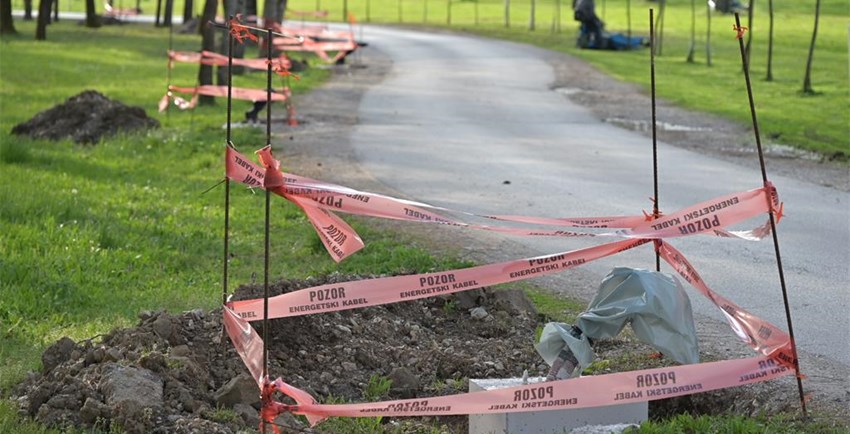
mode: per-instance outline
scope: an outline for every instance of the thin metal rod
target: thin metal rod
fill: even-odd
[[[270,238],[270,192],[268,187],[265,192],[265,211],[264,232],[265,236],[264,253],[264,301],[263,332],[263,378],[268,378],[268,349],[269,345],[268,336],[268,311],[269,289]],[[267,52],[268,67],[267,65],[267,104],[266,145],[271,146],[271,103],[272,67],[271,59],[272,51],[270,48]],[[271,30],[268,30],[267,37],[272,38]]]
[[[226,304],[228,295],[229,242],[230,224],[230,179],[226,177],[225,186],[225,210],[224,233],[224,254],[222,267],[223,271],[223,276],[222,283],[223,287],[222,300],[222,305]],[[231,114],[232,109],[231,100],[232,77],[231,74],[232,69],[233,35],[228,31],[228,76],[227,80],[228,92],[227,100],[226,141],[227,147],[232,143]]]
[[[782,263],[774,213],[772,207],[772,197],[768,193],[769,219],[774,246],[783,300],[791,345],[791,349],[794,359],[794,365],[803,416],[807,418],[807,412],[803,388],[798,354],[795,341],[787,290]],[[742,35],[739,30],[738,38],[749,102],[754,131],[763,181],[767,188],[768,180],[759,130],[748,65],[748,58]],[[741,28],[739,15],[736,11],[735,16],[736,30]]]
[[[231,125],[232,119],[231,117],[232,113],[232,80],[233,50],[234,40],[232,33],[228,31],[228,56],[227,79],[227,106],[226,139],[227,143],[232,143],[232,129]]]
[[[649,11],[650,35],[650,54],[651,76],[651,120],[652,142],[653,166],[653,182],[654,186],[653,207],[653,217],[658,218],[659,214],[659,196],[658,173],[657,144],[656,113],[656,86],[655,63],[655,33],[654,10],[650,8]],[[660,271],[660,254],[657,248],[655,253],[656,271]]]

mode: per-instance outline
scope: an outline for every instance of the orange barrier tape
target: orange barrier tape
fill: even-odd
[[[667,238],[703,234],[752,240],[759,240],[770,233],[769,221],[749,231],[732,231],[725,228],[769,211],[779,201],[775,189],[772,185],[744,192],[734,193],[709,200],[657,218],[643,215],[635,216],[552,218],[500,215],[483,215],[437,207],[425,204],[352,189],[287,173],[274,174],[285,180],[271,191],[297,204],[304,210],[308,218],[318,229],[327,250],[335,260],[340,261],[363,247],[362,241],[356,233],[336,225],[332,227],[317,225],[312,215],[320,208],[324,215],[337,211],[366,216],[418,222],[442,224],[526,236],[587,237],[603,236],[633,238]],[[225,157],[227,177],[250,187],[262,187],[268,168],[257,164],[228,146]],[[496,221],[536,225],[589,228],[623,229],[604,233],[588,233],[571,231],[531,229],[501,226],[469,224],[443,215],[446,212]],[[275,162],[272,171],[279,172],[280,163],[275,160],[268,146],[256,152],[266,161]]]

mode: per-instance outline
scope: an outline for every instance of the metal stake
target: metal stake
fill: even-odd
[[[807,413],[797,351],[788,299],[787,290],[781,258],[775,219],[772,207],[772,199],[769,194],[767,199],[770,207],[769,219],[774,246],[786,317],[794,360],[794,365],[803,416],[807,418]],[[748,66],[748,57],[742,36],[739,32],[738,38],[748,96],[751,115],[759,158],[760,167],[764,185],[768,186],[768,180],[760,136]],[[736,11],[735,18],[736,30],[741,28],[739,15]]]
[[[650,54],[651,76],[651,119],[653,166],[653,180],[654,184],[653,209],[653,218],[659,218],[659,199],[658,176],[657,143],[656,114],[656,94],[655,59],[655,34],[654,9],[649,9],[650,31]],[[660,255],[657,247],[656,249],[656,271],[660,271]],[[660,245],[660,240],[655,240],[656,247]]]

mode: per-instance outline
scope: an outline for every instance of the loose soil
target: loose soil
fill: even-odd
[[[442,297],[342,312],[276,320],[270,324],[270,372],[322,400],[362,401],[368,398],[372,376],[393,378],[387,398],[424,397],[465,392],[468,378],[495,378],[542,374],[548,369],[533,349],[535,330],[549,319],[537,313],[519,289],[489,288]],[[220,311],[194,311],[181,313],[141,312],[139,325],[81,342],[62,339],[45,351],[43,372],[33,374],[14,391],[23,413],[50,425],[108,428],[118,425],[131,433],[232,433],[256,428],[256,387],[221,329]],[[362,189],[400,196],[360,169],[348,140],[352,127],[357,124],[356,109],[363,92],[390,71],[390,60],[370,47],[350,58],[347,65],[337,67],[330,83],[297,101],[300,127],[288,128],[282,111],[273,119],[286,170]],[[658,418],[677,413],[757,415],[799,411],[795,381],[787,376],[784,380],[650,402],[651,417]],[[550,59],[559,76],[552,89],[569,87],[568,96],[607,119],[644,119],[649,98],[632,87],[608,79],[574,58],[552,52]],[[525,256],[523,247],[494,235],[469,234],[430,226],[371,220],[371,225],[409,237],[436,254],[450,254],[482,263]],[[737,149],[745,146],[738,135],[724,132],[747,130],[731,123],[660,103],[660,113],[672,123],[712,129],[662,133],[662,140],[748,164]],[[803,353],[810,413],[848,426],[848,367],[846,366]],[[617,339],[596,344],[597,357],[612,363],[594,373],[665,366],[671,362],[653,357],[654,351],[625,333]],[[847,190],[846,166],[768,155],[769,164],[784,174]],[[732,339],[728,326],[708,320],[697,321],[703,361],[753,356],[753,352]],[[571,297],[590,299],[599,283],[595,276],[578,270],[566,276],[538,279],[533,282]],[[384,419],[402,432],[467,432],[465,416],[434,418]],[[281,281],[272,286],[272,295],[314,285],[368,277],[334,275],[299,281]],[[291,416],[277,420],[292,432],[324,432],[321,424],[313,430]],[[235,292],[236,299],[258,297],[262,288],[244,285]],[[476,320],[470,310],[480,306],[488,315]]]
[[[25,135],[35,139],[59,140],[70,139],[79,144],[96,144],[102,139],[118,134],[159,127],[159,122],[155,119],[148,117],[142,108],[128,106],[120,102],[111,100],[95,90],[88,90],[69,98],[63,103],[41,112],[29,120],[13,127],[12,134]]]

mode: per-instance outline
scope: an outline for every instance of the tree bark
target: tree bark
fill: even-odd
[[[165,9],[163,15],[163,27],[172,27],[172,18],[173,14],[174,0],[165,0]]]
[[[510,0],[504,0],[504,24],[506,28],[510,28]]]
[[[752,37],[753,27],[753,20],[754,8],[755,0],[750,0],[748,3],[748,20],[747,29],[748,27],[747,36],[747,41],[745,45],[745,50],[747,62],[747,67],[749,67],[750,59]]]
[[[157,0],[157,2],[155,14],[155,27],[159,27],[161,22],[160,19],[161,14],[162,10],[162,0]],[[213,18],[214,20],[214,15]]]
[[[531,0],[530,3],[530,12],[529,29],[530,31],[534,31],[536,27],[535,17],[536,13],[536,0]]]
[[[706,2],[707,21],[706,40],[706,66],[712,66],[711,37],[711,9],[710,5]]]
[[[35,40],[47,40],[47,33],[46,29],[50,19],[50,11],[52,0],[39,0],[39,12],[37,20],[36,33]]]
[[[803,92],[809,94],[815,93],[814,92],[811,82],[811,71],[818,27],[820,7],[821,1],[817,0],[816,3],[815,20],[813,32],[808,56],[803,87]]]
[[[223,5],[225,9],[224,13],[227,18],[234,17],[244,12],[245,8],[245,0],[225,0]],[[228,79],[228,66],[220,66],[217,70],[217,80],[219,85],[227,85]],[[250,42],[246,41],[242,43],[235,42],[233,46],[233,51],[232,56],[235,58],[244,58],[245,45]],[[220,43],[220,53],[227,55],[229,48],[229,42],[227,37],[222,37]],[[233,67],[233,74],[242,74],[245,68],[237,67]]]
[[[774,9],[773,0],[768,0],[769,12],[769,30],[768,45],[767,66],[766,81],[773,81],[772,66],[773,41],[774,31]]]
[[[86,11],[85,26],[91,28],[97,28],[101,26],[100,17],[96,13],[95,4],[95,0],[86,0],[85,5]],[[49,2],[52,3],[52,0]],[[49,14],[49,8],[48,11]]]
[[[54,0],[53,5],[53,21],[58,23],[59,19],[59,0]]]
[[[199,28],[202,38],[202,50],[214,51],[215,47],[215,27],[209,23],[215,19],[217,4],[217,0],[205,0],[203,12]],[[213,83],[213,71],[211,65],[205,65],[201,64],[199,68],[198,79],[198,83],[202,85],[209,85]],[[199,105],[214,105],[215,102],[214,97],[202,95],[199,98]]]
[[[186,24],[191,21],[194,17],[194,7],[193,0],[185,0],[184,4],[183,17],[183,24]]]
[[[12,13],[12,4],[11,0],[0,0],[0,34],[19,34],[15,28]]]
[[[30,21],[33,20],[33,14],[32,16],[33,6],[33,1],[31,0],[24,0],[24,15],[23,19],[26,21]]]
[[[695,29],[695,25],[696,17],[695,19],[696,9],[696,0],[691,0],[691,37],[690,46],[686,61],[689,63],[694,63],[695,47],[696,42],[695,37],[696,32]]]

